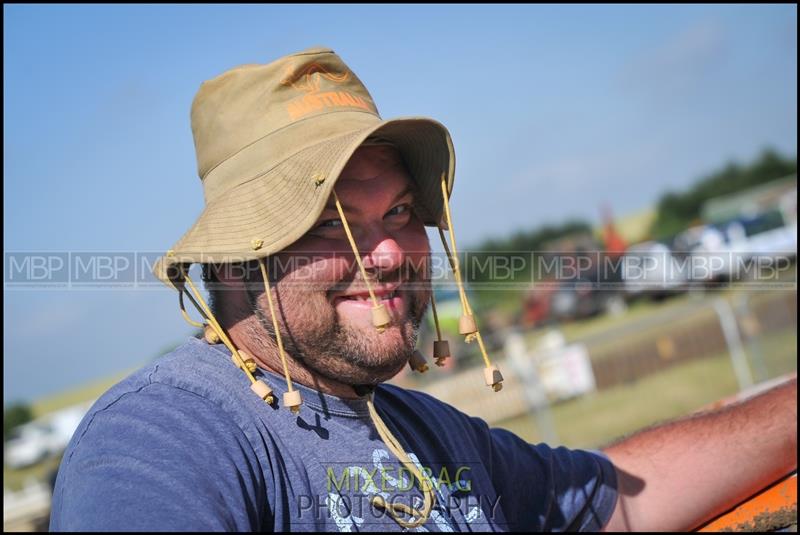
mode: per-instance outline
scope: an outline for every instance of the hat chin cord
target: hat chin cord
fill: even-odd
[[[381,496],[377,495],[372,497],[372,504],[389,512],[397,524],[404,528],[415,528],[426,522],[435,502],[435,496],[432,483],[422,473],[412,461],[399,442],[393,435],[380,417],[374,405],[374,394],[371,390],[366,398],[370,417],[381,439],[387,447],[410,472],[418,479],[423,496],[423,510],[419,511],[412,507],[402,504],[389,503]],[[333,194],[337,210],[342,221],[342,225],[364,281],[373,303],[372,315],[373,323],[379,333],[383,332],[390,322],[390,318],[383,304],[379,302],[370,284],[358,249],[352,234],[339,198],[334,189]],[[410,361],[412,368],[422,371],[427,369],[422,355],[416,350]],[[400,514],[410,515],[414,520],[404,520]]]
[[[465,336],[465,342],[470,344],[473,340],[477,340],[485,364],[484,375],[486,385],[491,387],[495,392],[499,392],[502,388],[503,377],[498,368],[492,364],[487,352],[466,295],[464,288],[460,270],[454,230],[450,211],[446,179],[446,175],[442,172],[441,179],[441,185],[446,221],[452,246],[452,252],[448,246],[442,227],[437,227],[443,247],[448,257],[457,284],[462,307],[462,315],[459,321],[459,333]]]
[[[243,352],[237,349],[214,316],[209,307],[198,290],[187,272],[183,276],[185,281],[192,293],[187,295],[200,314],[207,320],[208,324],[205,335],[206,340],[210,341],[215,340],[221,341],[231,352],[233,361],[247,376],[251,383],[251,388],[258,396],[269,404],[274,403],[274,396],[271,388],[261,380],[256,379],[253,375],[255,369],[254,362]],[[185,311],[182,296],[185,291],[185,287],[179,287],[179,302],[183,316],[193,327],[199,324],[190,319]]]
[[[300,392],[294,389],[289,372],[287,360],[282,341],[282,336],[278,324],[269,283],[268,271],[267,264],[264,258],[260,258],[259,263],[263,279],[274,330],[285,377],[287,384],[287,391],[283,396],[284,405],[286,406],[295,414],[299,413],[299,408],[302,403]]]
[[[365,284],[373,303],[372,314],[372,321],[375,328],[382,333],[391,321],[388,313],[384,305],[379,302],[368,279],[361,257],[361,255],[357,247],[336,191],[332,189],[336,207],[343,225],[344,230]]]
[[[389,503],[381,496],[377,495],[372,497],[372,505],[387,510],[397,524],[404,528],[416,528],[426,522],[436,501],[434,487],[430,479],[425,476],[410,458],[398,441],[389,430],[379,415],[374,405],[374,392],[370,392],[367,397],[367,405],[371,419],[380,437],[387,447],[418,480],[423,496],[423,506],[421,511],[401,503]],[[400,515],[402,513],[406,514],[415,519],[408,521],[403,519]]]

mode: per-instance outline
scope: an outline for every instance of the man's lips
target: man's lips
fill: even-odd
[[[335,294],[331,297],[334,303],[342,300],[359,301],[371,301],[371,296],[368,290],[366,289],[360,291],[353,291],[339,294]],[[373,286],[372,289],[377,299],[381,300],[385,299],[389,300],[397,296],[400,284],[385,284],[387,285]]]
[[[401,291],[400,284],[393,284],[373,287],[373,291],[380,304],[384,304],[389,310],[401,310],[405,302],[404,296],[405,292]],[[371,309],[374,305],[369,293],[366,289],[364,290],[348,292],[343,294],[335,295],[332,300],[334,307],[338,307],[343,306],[349,309]]]

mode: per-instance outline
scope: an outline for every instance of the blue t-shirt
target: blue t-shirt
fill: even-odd
[[[296,384],[305,401],[297,415],[282,407],[270,407],[250,390],[248,378],[233,365],[227,348],[193,339],[111,388],[91,407],[64,454],[52,501],[51,530],[144,530],[314,531],[402,530],[387,512],[370,504],[375,493],[389,501],[421,508],[422,498],[417,482],[381,441],[369,416],[365,399],[345,400]],[[529,444],[506,430],[489,428],[487,424],[425,394],[383,384],[375,390],[375,406],[392,433],[437,487],[436,504],[428,519],[417,531],[598,530],[608,521],[616,503],[616,476],[612,465],[601,453]],[[287,387],[282,377],[260,369],[255,374],[273,387],[278,401]]]

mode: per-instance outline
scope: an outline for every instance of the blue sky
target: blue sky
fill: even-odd
[[[457,152],[457,180],[452,206],[460,243],[468,247],[481,239],[572,217],[598,220],[600,204],[608,202],[619,216],[652,205],[663,191],[682,188],[731,159],[749,161],[768,145],[791,157],[797,154],[797,9],[795,5],[561,6],[44,6],[4,5],[4,251],[163,251],[173,244],[201,212],[202,201],[189,122],[189,108],[199,83],[241,63],[263,63],[319,43],[333,48],[367,85],[383,116],[427,115],[449,127]],[[144,363],[191,333],[178,314],[174,295],[169,290],[7,290],[4,294],[4,400],[31,399]]]

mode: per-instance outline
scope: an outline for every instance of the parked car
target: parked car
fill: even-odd
[[[741,218],[729,223],[726,229],[731,249],[745,254],[751,259],[756,256],[779,257],[787,256],[796,257],[797,249],[797,222],[787,223],[781,211],[777,210],[771,210],[754,216]]]
[[[66,447],[89,407],[92,403],[88,402],[67,407],[33,421],[17,427],[13,430],[11,438],[4,445],[4,461],[7,466],[16,469],[32,465],[52,456],[60,455]]]
[[[778,210],[770,210],[757,215],[739,217],[722,224],[693,227],[676,237],[675,248],[679,258],[688,254],[689,278],[694,281],[714,282],[740,279],[752,275],[757,266],[783,259],[790,261],[796,258],[797,250],[797,223],[786,223],[782,212]]]
[[[601,313],[606,310],[605,302],[608,297],[608,293],[598,289],[592,281],[581,279],[562,283],[552,296],[551,303],[551,315],[554,319],[563,321],[587,318]]]
[[[688,264],[677,259],[665,244],[658,242],[650,241],[637,244],[628,248],[623,259],[622,268],[622,278],[627,298],[634,298],[644,296],[660,299],[686,290],[688,281]]]
[[[699,225],[688,229],[674,238],[672,254],[678,261],[687,265],[686,271],[688,279],[693,282],[702,284],[723,282],[732,279],[733,261],[728,237],[723,228],[713,225]]]
[[[33,465],[45,459],[55,452],[58,448],[52,428],[48,425],[37,422],[31,422],[15,429],[10,440],[4,444],[4,460],[6,465],[11,468],[18,469]]]

